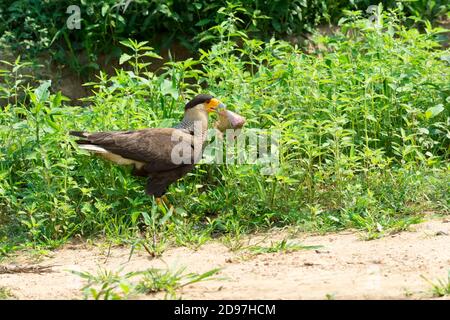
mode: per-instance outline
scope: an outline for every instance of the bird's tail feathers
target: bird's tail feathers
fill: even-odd
[[[99,146],[91,144],[82,144],[78,147],[81,149],[96,153],[110,153],[107,150]]]
[[[73,136],[84,138],[88,138],[89,133],[81,131],[70,131],[69,134]]]

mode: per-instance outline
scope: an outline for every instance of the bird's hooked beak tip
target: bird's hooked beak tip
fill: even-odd
[[[218,113],[221,111],[227,110],[225,109],[227,108],[225,104],[221,103],[217,106],[217,107],[215,111]]]

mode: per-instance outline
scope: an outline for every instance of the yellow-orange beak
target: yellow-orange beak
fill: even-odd
[[[207,103],[205,103],[205,108],[208,113],[215,112],[216,112],[219,107],[221,107],[225,108],[225,104],[224,106],[218,99],[214,98],[213,98]]]

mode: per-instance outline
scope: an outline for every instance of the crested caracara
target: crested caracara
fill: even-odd
[[[204,148],[208,126],[208,113],[216,112],[230,116],[229,122],[234,127],[241,127],[245,121],[242,117],[236,117],[237,115],[227,111],[224,105],[217,99],[210,95],[200,94],[195,97],[185,105],[184,116],[180,123],[172,128],[150,128],[133,131],[107,132],[98,132],[94,133],[71,131],[70,134],[82,139],[76,141],[80,148],[88,151],[120,165],[134,165],[133,174],[139,176],[148,177],[146,193],[159,198],[165,194],[169,185],[187,174],[200,159]],[[189,159],[180,162],[179,155],[179,150],[188,155]]]

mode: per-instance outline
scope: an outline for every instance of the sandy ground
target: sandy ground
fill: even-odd
[[[170,248],[158,259],[151,258],[145,251],[134,252],[129,263],[130,247],[113,247],[108,255],[107,245],[89,246],[85,244],[72,244],[52,252],[33,265],[54,265],[53,272],[40,274],[28,273],[0,274],[0,286],[7,287],[18,299],[82,299],[80,288],[84,285],[83,280],[67,270],[88,271],[95,274],[100,268],[117,271],[123,268],[123,272],[143,270],[150,267],[171,268],[175,270],[185,266],[187,272],[205,272],[214,268],[222,268],[214,280],[196,283],[182,288],[177,295],[183,299],[323,299],[327,298],[342,299],[427,299],[431,297],[431,286],[421,276],[431,280],[446,279],[450,266],[450,220],[441,218],[431,220],[415,226],[409,231],[370,241],[363,240],[358,233],[350,232],[322,235],[298,234],[294,236],[286,231],[275,231],[262,235],[255,235],[245,240],[245,245],[263,242],[267,244],[289,237],[289,241],[309,245],[322,245],[321,249],[296,251],[288,253],[269,253],[253,255],[244,250],[232,251],[219,242],[210,242],[195,251],[187,248]],[[14,259],[14,263],[24,266],[32,263],[29,256],[22,254]],[[161,295],[147,295],[138,298],[152,299],[164,297]]]

